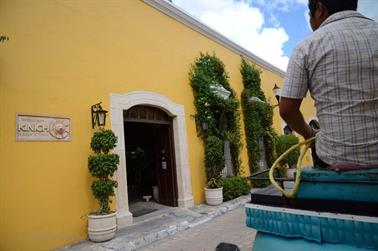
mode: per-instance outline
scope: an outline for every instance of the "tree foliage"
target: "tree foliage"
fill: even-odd
[[[233,177],[228,177],[224,179],[223,192],[224,201],[227,201],[249,193],[251,188],[250,183],[247,179],[248,178],[237,176],[231,176]]]
[[[201,53],[192,66],[189,75],[190,84],[193,90],[194,100],[196,111],[194,115],[199,136],[206,142],[208,137],[216,137],[222,141],[227,139],[230,143],[232,163],[234,173],[238,173],[240,169],[240,152],[241,148],[240,121],[240,104],[236,97],[236,93],[230,87],[228,74],[225,71],[223,62],[213,54],[213,55]],[[224,99],[215,92],[213,88],[219,85],[232,93],[228,99]],[[214,177],[207,176],[208,183],[210,180],[214,181]],[[222,152],[223,155],[223,147]]]
[[[0,35],[0,42],[3,42],[9,40],[9,37],[2,35]]]
[[[98,178],[92,184],[92,191],[95,198],[99,201],[100,207],[99,214],[106,214],[110,213],[110,209],[109,205],[110,201],[110,196],[114,196],[114,188],[117,187],[117,182],[111,179],[117,169],[119,162],[119,155],[109,152],[116,146],[117,138],[114,133],[110,130],[101,130],[96,132],[95,132],[91,140],[90,146],[94,153],[88,157],[88,168],[90,172],[93,177]]]
[[[225,164],[225,160],[223,152],[223,141],[219,138],[215,136],[207,136],[205,144],[205,166],[206,176],[208,179],[208,188],[217,188],[222,187],[222,181],[221,173],[223,169]]]
[[[295,135],[289,134],[291,135],[282,135],[278,136],[276,146],[276,151],[278,156],[282,155],[283,153],[291,147],[299,143],[299,139]],[[290,167],[292,165],[296,164],[300,154],[300,152],[299,148],[296,148],[283,158],[280,162],[280,166]]]
[[[117,140],[117,139],[114,134],[111,130],[102,130],[95,132],[92,138],[91,143],[91,148],[95,153],[99,153],[102,152],[107,153],[116,146]]]
[[[262,138],[264,143],[266,161],[269,168],[272,165],[275,158],[275,142],[276,134],[274,131],[272,126],[273,122],[273,108],[267,101],[264,93],[261,88],[261,78],[260,76],[261,72],[253,65],[249,63],[244,59],[242,59],[240,71],[243,79],[244,89],[241,96],[244,119],[245,130],[250,172],[253,173],[259,170],[260,152],[259,139]]]

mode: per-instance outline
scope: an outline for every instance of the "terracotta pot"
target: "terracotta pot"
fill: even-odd
[[[205,188],[205,193],[206,203],[209,205],[218,205],[222,203],[223,201],[223,187],[214,189]]]
[[[106,241],[112,239],[115,235],[117,227],[116,222],[116,213],[110,213],[112,214],[102,215],[88,215],[88,236],[91,241],[96,242],[101,242]]]

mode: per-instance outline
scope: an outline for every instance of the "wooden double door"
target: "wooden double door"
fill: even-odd
[[[124,113],[124,120],[126,155],[127,179],[128,184],[129,200],[140,200],[143,195],[152,195],[152,187],[157,185],[159,193],[159,203],[170,206],[178,206],[177,184],[177,180],[174,149],[174,143],[172,127],[172,119],[163,111],[153,107],[135,106]]]

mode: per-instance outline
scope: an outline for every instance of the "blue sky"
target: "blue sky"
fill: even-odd
[[[171,0],[175,5],[206,24],[256,55],[285,71],[292,51],[296,44],[312,32],[308,23],[308,0]],[[378,20],[378,0],[359,0],[359,9],[365,14]]]
[[[267,26],[280,26],[284,28],[287,33],[289,37],[288,41],[283,44],[283,50],[285,55],[290,56],[292,50],[298,42],[299,42],[305,37],[312,32],[306,18],[308,11],[306,1],[296,1],[288,2],[286,6],[282,5],[284,1],[278,1],[278,3],[281,3],[282,8],[279,8],[280,5],[276,6],[273,8],[267,8],[265,4],[260,6],[258,6],[263,13],[267,18]],[[252,7],[256,1],[250,0]]]

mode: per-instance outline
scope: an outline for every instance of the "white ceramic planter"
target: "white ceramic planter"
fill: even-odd
[[[218,188],[214,189],[205,188],[205,193],[206,203],[209,205],[218,205],[222,203],[223,201],[223,186],[222,188]]]
[[[88,236],[91,241],[96,242],[101,242],[106,241],[112,239],[115,235],[117,227],[116,222],[116,213],[110,213],[112,214],[102,215],[88,215]]]

